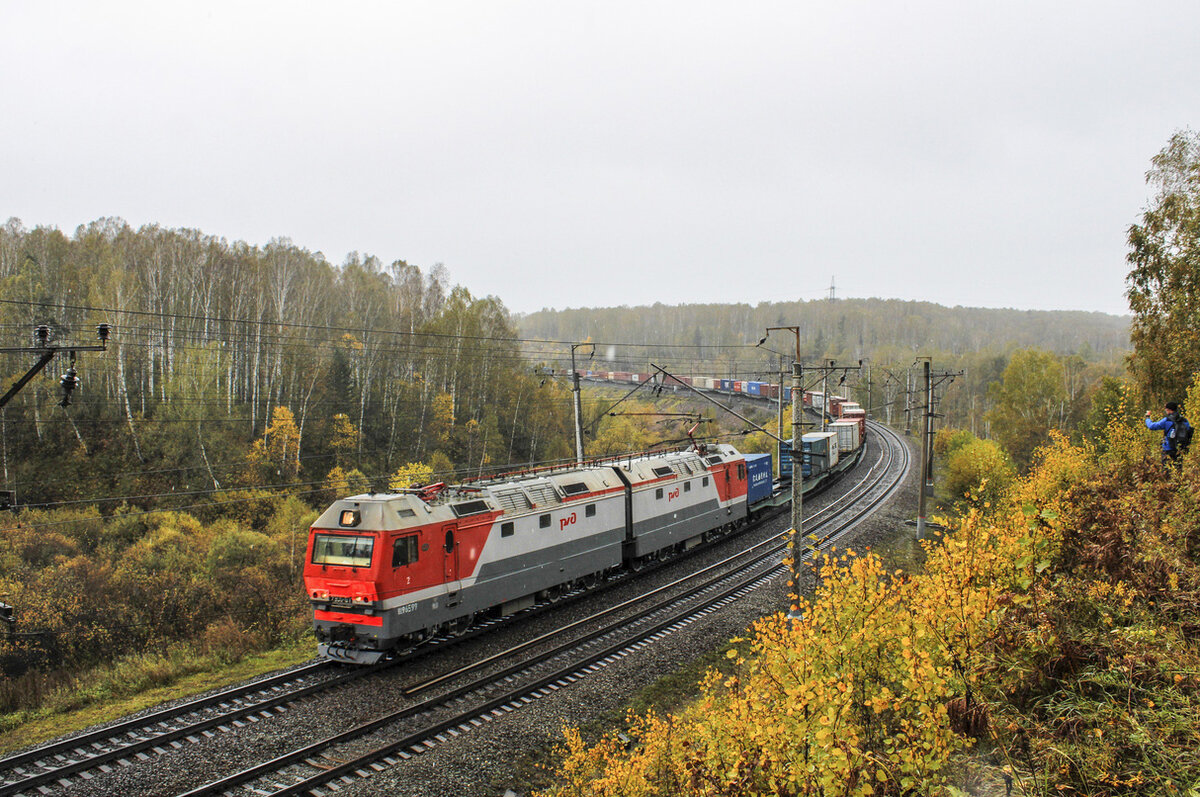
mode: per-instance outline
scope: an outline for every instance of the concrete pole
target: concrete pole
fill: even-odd
[[[829,369],[826,364],[822,369],[822,395],[823,393],[822,406],[820,412],[820,432],[826,432],[826,415],[829,405],[829,397],[827,384]]]
[[[928,434],[930,409],[927,404],[921,426],[922,430],[920,442],[920,481],[918,501],[917,531],[916,535],[918,540],[923,539],[926,522],[926,500],[925,477],[927,467],[928,453],[927,440]],[[926,359],[923,363],[923,369],[927,396],[929,392],[928,386],[931,385],[930,362]]]
[[[933,496],[933,452],[934,422],[935,417],[933,383],[928,362],[926,368],[926,396],[927,418],[925,432],[925,440],[928,451],[925,462],[925,489],[929,495]]]
[[[872,416],[871,409],[873,402],[873,387],[871,366],[868,362],[867,369],[867,405],[864,409],[865,415],[869,420]]]
[[[803,537],[802,524],[803,517],[802,466],[801,440],[802,436],[802,394],[801,381],[802,365],[797,361],[792,368],[792,448],[793,470],[791,486],[792,566],[792,581],[795,597],[797,601],[801,592],[801,569],[803,562],[803,554],[809,548]],[[789,617],[797,617],[794,611],[789,611]]]
[[[777,449],[776,464],[782,476],[783,440],[784,435],[784,391],[785,373],[783,366],[783,359],[781,355],[779,363],[780,367],[779,374],[778,391],[778,425],[777,432],[778,436],[781,440],[777,443]]]
[[[571,364],[573,384],[573,395],[576,453],[576,464],[580,466],[583,462],[583,438],[580,381],[576,366],[575,353],[576,345],[571,346]]]
[[[905,435],[911,435],[912,431],[912,403],[911,399],[912,389],[912,381],[911,368],[906,368],[905,399]]]

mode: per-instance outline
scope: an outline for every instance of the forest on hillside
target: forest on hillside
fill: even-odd
[[[929,357],[936,374],[935,399],[939,425],[963,428],[983,438],[1007,433],[1016,457],[1023,463],[1052,428],[1068,432],[1089,431],[1103,420],[1094,410],[1097,401],[1111,402],[1129,350],[1129,319],[1100,313],[947,307],[924,302],[872,299],[841,299],[757,304],[695,305],[546,310],[518,318],[523,337],[597,342],[598,359],[582,361],[580,367],[645,372],[652,362],[680,375],[695,374],[778,382],[795,356],[796,336],[789,330],[772,331],[765,345],[757,345],[769,327],[799,327],[800,361],[813,369],[804,387],[842,393],[873,409],[873,417],[909,428],[917,408],[923,405],[920,358]],[[853,369],[834,373],[832,382],[823,379],[818,368],[831,362]]]
[[[561,383],[536,376],[521,356],[510,316],[498,298],[475,298],[465,288],[451,285],[440,266],[424,273],[415,266],[351,254],[339,267],[281,238],[259,248],[190,230],[131,228],[120,220],[106,219],[78,228],[72,237],[50,228],[26,229],[15,219],[0,228],[0,327],[6,347],[33,347],[35,326],[48,325],[50,346],[95,343],[97,323],[113,327],[108,352],[80,354],[76,367],[82,384],[63,408],[57,376],[69,366],[64,355],[17,395],[0,416],[0,482],[22,504],[195,492],[250,485],[316,489],[334,468],[382,479],[405,463],[426,462],[446,473],[567,456],[571,405]],[[38,358],[28,352],[5,355],[4,375],[11,384]],[[140,498],[140,505],[162,505],[153,498]]]

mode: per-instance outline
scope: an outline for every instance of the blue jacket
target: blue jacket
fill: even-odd
[[[1180,416],[1176,413],[1170,413],[1158,421],[1153,421],[1149,418],[1144,419],[1147,428],[1153,430],[1162,430],[1163,434],[1162,451],[1170,451],[1174,450],[1170,436],[1170,432],[1173,427],[1175,422]]]

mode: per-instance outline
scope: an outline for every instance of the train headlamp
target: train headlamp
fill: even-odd
[[[314,589],[311,593],[312,598],[318,600],[328,600],[330,596],[328,590],[318,589]]]

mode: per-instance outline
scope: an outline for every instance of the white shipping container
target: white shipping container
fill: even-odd
[[[812,433],[817,437],[826,439],[828,465],[831,467],[837,464],[839,460],[838,441],[838,433],[835,431]]]
[[[828,428],[838,434],[838,447],[840,452],[850,452],[856,450],[859,446],[859,424],[855,421],[839,421],[829,424]]]
[[[818,391],[810,391],[811,401],[811,408],[818,410],[824,410],[825,406],[825,393]]]

